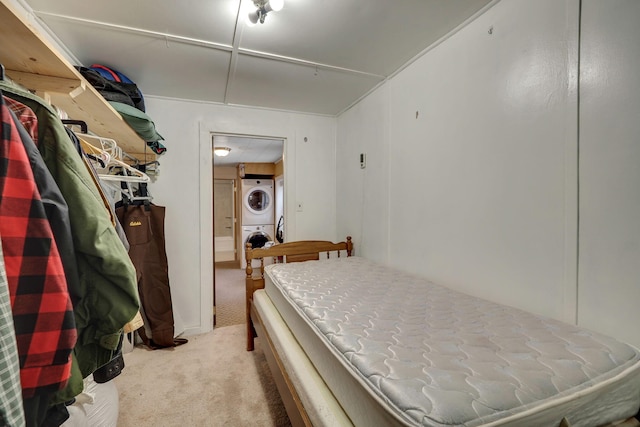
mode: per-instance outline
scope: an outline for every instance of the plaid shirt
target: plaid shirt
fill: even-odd
[[[37,145],[38,141],[38,119],[34,112],[29,107],[9,97],[4,97],[4,100],[7,106],[16,116],[22,124],[35,144]]]
[[[26,425],[21,391],[19,362],[12,312],[10,302],[10,297],[8,285],[6,278],[4,260],[2,250],[2,245],[0,245],[0,392],[2,397],[0,401],[0,426],[24,427]]]
[[[77,336],[72,308],[62,265],[49,223],[37,189],[26,152],[8,108],[2,98],[0,102],[0,116],[2,120],[2,133],[0,139],[0,236],[3,248],[19,356],[21,381],[23,398],[27,399],[41,393],[53,392],[65,386],[70,376],[71,364],[71,354]]]

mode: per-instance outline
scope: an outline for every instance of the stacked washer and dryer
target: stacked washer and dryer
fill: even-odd
[[[262,247],[268,242],[272,242],[275,240],[274,225],[274,183],[272,179],[241,179],[242,208],[242,234],[241,236],[243,247],[241,251],[241,268],[246,268],[246,259],[244,249],[247,243],[251,243],[253,248]]]

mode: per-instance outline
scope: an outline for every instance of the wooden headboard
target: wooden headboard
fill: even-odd
[[[246,309],[248,336],[247,350],[253,350],[253,343],[254,333],[250,313],[253,294],[256,290],[264,288],[264,259],[273,258],[275,263],[284,263],[299,262],[313,260],[319,260],[322,254],[326,254],[327,260],[331,253],[336,253],[339,258],[343,252],[348,257],[352,256],[353,246],[351,236],[347,236],[346,241],[335,243],[328,241],[297,241],[274,245],[268,248],[260,248],[252,249],[250,242],[246,246]],[[259,259],[260,263],[259,274],[254,277],[254,270],[252,266],[252,260]]]

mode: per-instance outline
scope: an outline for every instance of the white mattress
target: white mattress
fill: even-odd
[[[272,344],[279,357],[281,362],[296,390],[313,426],[318,427],[322,426],[341,427],[354,427],[351,422],[308,358],[293,336],[264,290],[257,290],[253,295],[253,304],[261,319],[262,326],[266,329]]]
[[[355,425],[451,426],[455,425],[474,426],[557,426],[564,416],[572,426],[595,426],[634,416],[640,405],[640,354],[634,348],[599,334],[450,290],[427,281],[354,257],[331,260],[272,265],[266,268],[266,292],[315,367]]]

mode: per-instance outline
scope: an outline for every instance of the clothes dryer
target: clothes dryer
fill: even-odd
[[[241,179],[242,199],[242,225],[265,225],[274,224],[274,181],[271,179]]]
[[[268,225],[242,225],[242,238],[241,265],[242,270],[246,268],[246,262],[245,249],[247,243],[251,243],[252,248],[259,248],[263,247],[269,242],[273,243],[275,239],[274,234],[274,227],[273,223]],[[260,266],[259,260],[254,260],[254,264],[251,265],[255,268]]]

